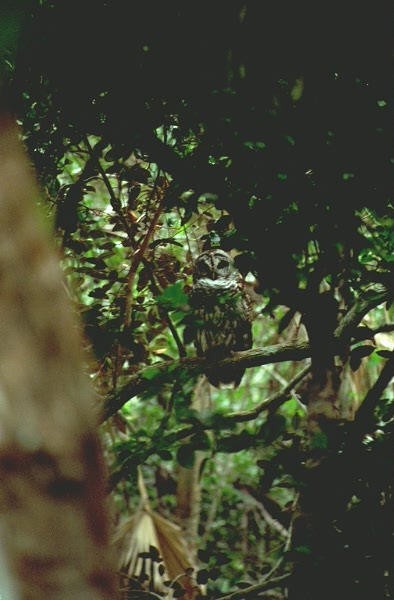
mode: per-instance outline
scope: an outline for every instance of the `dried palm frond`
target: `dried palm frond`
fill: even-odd
[[[193,600],[198,590],[191,577],[194,567],[190,558],[187,546],[183,537],[181,528],[151,509],[143,482],[141,477],[139,484],[142,500],[140,505],[134,515],[126,519],[119,526],[113,541],[119,552],[119,564],[120,570],[131,578],[135,578],[142,582],[146,581],[146,587],[157,592],[169,594],[165,598],[172,598],[172,593],[167,582],[175,582],[175,586],[181,585],[185,590],[182,600]]]

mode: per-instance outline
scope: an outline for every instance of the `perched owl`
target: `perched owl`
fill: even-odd
[[[191,305],[196,318],[196,327],[195,344],[198,356],[203,356],[214,361],[230,356],[233,351],[241,351],[251,348],[252,344],[251,322],[252,318],[251,301],[245,289],[242,277],[235,267],[231,258],[227,253],[219,249],[213,249],[204,252],[197,257],[194,268],[191,298]],[[238,386],[241,380],[245,370],[241,368],[229,367],[208,372],[207,376],[211,384],[219,388],[221,384]]]

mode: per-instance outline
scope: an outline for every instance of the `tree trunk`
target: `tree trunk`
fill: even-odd
[[[206,453],[202,451],[196,451],[194,465],[190,468],[178,467],[177,489],[176,494],[177,506],[176,513],[178,521],[181,526],[192,557],[194,562],[197,562],[197,553],[196,542],[199,538],[198,531],[200,519],[201,499],[200,473],[202,462]],[[192,406],[195,410],[200,411],[204,409],[209,405],[210,399],[210,388],[208,380],[205,376],[201,376],[198,381],[194,390]]]
[[[388,577],[392,561],[392,475],[389,471],[386,491],[384,480],[377,479],[376,490],[368,483],[364,485],[364,478],[367,471],[377,472],[386,458],[383,450],[373,455],[363,442],[365,435],[373,424],[373,410],[394,373],[394,360],[390,359],[367,394],[355,417],[341,402],[340,393],[344,383],[343,377],[348,377],[347,369],[342,370],[342,380],[337,379],[337,373],[327,377],[319,389],[316,379],[311,381],[307,395],[309,396],[310,438],[303,467],[297,517],[294,522],[294,533],[292,543],[292,555],[294,567],[289,586],[289,600],[342,600],[354,598],[361,600],[389,597],[386,585],[393,585]],[[340,411],[341,407],[345,409],[344,415]]]
[[[39,196],[32,172],[18,138],[19,133],[11,118],[2,114],[0,118],[0,470],[1,481],[0,502],[0,525],[1,553],[7,564],[8,581],[0,580],[0,593],[10,592],[6,600],[49,598],[53,600],[112,599],[116,597],[114,576],[108,553],[108,520],[105,508],[105,482],[99,442],[95,431],[96,421],[93,392],[84,368],[85,359],[82,348],[82,339],[77,320],[69,305],[56,256],[35,205]]]

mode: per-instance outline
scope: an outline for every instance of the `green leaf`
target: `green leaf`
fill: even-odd
[[[260,141],[245,141],[244,144],[245,147],[251,150],[255,150],[253,151],[259,150],[263,150],[266,148],[266,144],[264,142]]]
[[[296,79],[294,84],[291,90],[290,94],[293,101],[296,102],[300,100],[302,96],[304,88],[304,81],[302,77]]]
[[[174,310],[187,305],[188,297],[184,291],[182,282],[178,282],[167,287],[157,298],[158,304],[162,306],[168,310]]]
[[[217,440],[217,445],[218,451],[231,453],[239,451],[251,447],[255,441],[255,437],[247,431],[244,431],[239,434],[235,434],[229,435]]]
[[[353,371],[357,370],[361,363],[362,358],[370,355],[374,351],[375,347],[371,345],[361,345],[352,350],[350,360],[350,366]]]
[[[158,452],[159,457],[164,461],[168,461],[172,460],[172,453],[168,450],[160,450],[162,451]]]
[[[211,443],[209,437],[206,432],[202,431],[201,431],[193,437],[193,445],[196,449],[203,450],[209,450],[211,447]]]
[[[392,352],[394,351],[384,350],[379,350],[375,353],[379,356],[384,358],[389,359],[393,358],[394,353]]]
[[[320,431],[315,433],[311,441],[311,448],[314,449],[327,449],[328,447],[328,437],[324,432]]]
[[[295,146],[295,140],[292,136],[288,135],[286,135],[285,138],[287,141],[291,146]]]
[[[293,550],[299,554],[306,555],[311,555],[312,553],[312,551],[310,547],[305,545],[300,545],[296,547]]]
[[[209,578],[209,573],[207,569],[202,569],[197,572],[197,583],[201,585],[202,585],[206,584]]]
[[[159,376],[161,374],[161,370],[156,367],[152,366],[153,367],[148,367],[142,372],[141,377],[144,379],[148,380],[152,380]]]
[[[292,418],[297,415],[301,417],[305,416],[305,410],[300,403],[295,397],[292,397],[282,405],[280,409],[283,414],[288,418]]]
[[[180,466],[184,467],[189,469],[193,467],[195,460],[195,451],[194,447],[190,444],[184,444],[178,448],[177,455],[177,460]]]

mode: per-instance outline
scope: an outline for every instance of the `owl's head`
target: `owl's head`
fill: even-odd
[[[215,280],[232,278],[235,274],[235,267],[232,258],[227,253],[220,249],[214,249],[205,251],[198,256],[195,262],[193,278],[196,281],[203,279]]]

